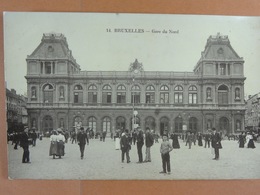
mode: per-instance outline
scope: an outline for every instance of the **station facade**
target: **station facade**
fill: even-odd
[[[126,62],[126,71],[82,71],[74,58],[64,35],[63,34],[43,34],[41,42],[31,55],[26,57],[27,67],[27,90],[28,98],[27,107],[29,123],[29,128],[44,132],[59,128],[71,131],[77,129],[82,126],[91,128],[96,132],[107,131],[107,136],[119,129],[132,129],[138,125],[143,129],[148,127],[161,135],[164,131],[182,133],[188,130],[202,133],[214,127],[225,134],[235,133],[244,129],[245,106],[244,97],[244,61],[233,49],[227,36],[220,35],[210,36],[193,71],[189,72],[159,71],[145,71],[145,67],[135,58],[132,62]]]

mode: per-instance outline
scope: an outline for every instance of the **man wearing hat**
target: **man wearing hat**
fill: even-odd
[[[89,144],[89,141],[88,136],[86,132],[84,132],[84,127],[82,127],[81,126],[80,131],[77,136],[77,139],[80,150],[81,155],[81,159],[83,159],[84,155],[84,152],[86,143]]]
[[[219,149],[222,148],[221,142],[221,138],[219,134],[220,133],[217,133],[215,128],[212,128],[213,132],[211,139],[212,144],[212,148],[214,148],[215,154],[215,158],[212,159],[214,160],[218,160],[219,158]]]
[[[20,141],[20,145],[23,149],[23,152],[22,163],[30,163],[30,159],[29,154],[30,156],[29,147],[29,139],[28,128],[25,128],[24,132],[21,134]]]

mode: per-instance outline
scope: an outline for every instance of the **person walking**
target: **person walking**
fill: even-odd
[[[88,144],[86,145],[89,145],[89,141],[88,136],[86,132],[84,132],[84,127],[81,127],[79,132],[77,136],[77,139],[80,150],[81,158],[82,160],[84,156],[84,152],[86,143]]]
[[[212,159],[214,160],[219,160],[219,149],[222,148],[221,142],[221,138],[219,133],[217,133],[215,128],[212,128],[213,132],[211,139],[212,147],[213,149],[214,147],[215,158]]]
[[[189,130],[186,140],[186,147],[188,143],[189,145],[189,149],[191,149],[192,141],[193,137],[190,131]]]
[[[151,154],[150,150],[154,142],[154,140],[153,136],[150,131],[150,129],[148,126],[146,129],[145,143],[146,147],[146,155],[144,163],[145,162],[151,162]]]
[[[120,140],[120,146],[121,152],[122,150],[121,157],[122,163],[124,163],[124,157],[126,153],[126,157],[127,163],[130,163],[130,159],[129,152],[131,148],[130,139],[130,137],[127,129],[124,133],[123,132]]]
[[[205,135],[205,149],[208,145],[208,149],[210,146],[210,135],[208,131]]]
[[[137,145],[138,159],[139,159],[138,163],[143,163],[142,146],[143,148],[144,142],[144,138],[143,133],[141,129],[141,128],[138,129],[137,140]]]
[[[203,146],[202,139],[202,134],[199,132],[197,137],[198,141],[198,146]]]
[[[166,136],[164,133],[163,138],[163,142],[161,144],[160,150],[162,161],[163,172],[162,170],[160,173],[164,173],[165,175],[168,172],[169,175],[171,173],[170,158],[170,154],[169,154],[173,149],[169,141],[168,140],[167,134]],[[166,171],[167,169],[167,172]]]
[[[254,149],[255,147],[252,133],[248,132],[246,138],[248,140],[247,143],[247,148],[251,148]]]
[[[56,130],[58,131],[57,140],[57,157],[58,155],[60,159],[62,155],[63,157],[65,154],[65,138],[63,134],[62,135],[62,130],[60,129]]]
[[[134,144],[135,145],[137,137],[137,134],[135,129],[132,134],[133,145]]]
[[[53,156],[53,159],[55,159],[55,157],[57,154],[57,131],[52,131],[52,135],[50,137],[50,143],[51,141],[50,145],[49,156]]]
[[[20,145],[23,149],[23,152],[22,163],[31,163],[30,160],[29,144],[29,139],[28,128],[25,128],[23,133],[21,134],[20,141]]]
[[[32,146],[35,147],[36,146],[37,134],[34,129],[31,135],[32,141]]]

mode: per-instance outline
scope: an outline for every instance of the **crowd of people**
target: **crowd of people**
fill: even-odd
[[[196,133],[191,131],[181,134],[174,133],[170,134],[166,131],[161,136],[148,127],[143,131],[140,127],[131,132],[129,130],[119,129],[113,134],[111,134],[111,138],[115,141],[115,150],[121,150],[121,159],[122,163],[126,162],[131,163],[129,152],[135,144],[137,148],[138,163],[147,163],[152,162],[151,149],[154,143],[159,143],[158,139],[161,137],[162,141],[160,148],[163,169],[160,173],[170,174],[171,170],[170,163],[170,152],[174,149],[180,149],[180,145],[179,140],[182,140],[189,149],[191,149],[193,144],[206,148],[212,147],[214,151],[215,156],[212,160],[219,160],[220,156],[219,151],[222,147],[221,142],[224,136],[213,128],[211,132],[209,130],[205,133]],[[77,131],[68,132],[61,129],[53,130],[49,135],[50,143],[49,154],[53,159],[60,158],[65,155],[65,143],[71,142],[72,143],[78,143],[80,152],[80,158],[84,159],[85,144],[89,145],[89,139],[99,139],[105,143],[106,131],[104,131],[96,135],[93,130],[89,128],[85,129],[82,127]],[[14,133],[8,138],[8,142],[11,140],[15,150],[20,145],[24,150],[22,159],[22,163],[31,163],[30,158],[29,145],[35,147],[37,138],[42,139],[42,134],[38,134],[33,130],[29,131],[29,129],[25,128],[24,132]],[[239,148],[255,148],[254,142],[257,136],[252,132],[242,132],[238,137]],[[143,155],[143,146],[145,146],[145,158]],[[171,138],[172,142],[169,141]]]

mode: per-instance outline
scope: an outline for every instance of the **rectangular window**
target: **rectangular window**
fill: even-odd
[[[189,104],[197,104],[197,94],[195,93],[189,93]]]
[[[45,74],[51,74],[51,68],[52,70],[51,66],[51,62],[45,62]]]
[[[136,103],[140,103],[140,92],[133,92],[131,98],[131,103],[134,103],[132,102]]]
[[[220,75],[226,75],[226,65],[225,64],[221,64],[220,67]]]
[[[83,92],[75,92],[74,95],[74,103],[83,103]]]
[[[183,103],[183,94],[181,93],[175,93],[174,96],[174,102],[177,103]]]
[[[88,102],[91,103],[97,103],[97,92],[89,92],[88,95]]]
[[[103,92],[102,95],[102,103],[111,103],[111,92]]]
[[[118,92],[117,95],[117,103],[126,103],[126,93],[124,92]]]
[[[146,93],[146,103],[155,103],[155,99],[154,96],[155,98],[155,93],[153,92],[148,92],[150,93]]]
[[[228,104],[228,93],[226,92],[219,92],[218,95],[218,102],[220,105],[224,105]]]
[[[160,93],[160,103],[168,104],[169,102],[169,93]]]

